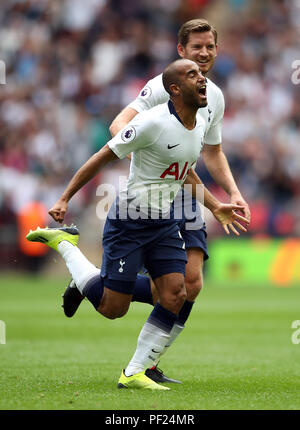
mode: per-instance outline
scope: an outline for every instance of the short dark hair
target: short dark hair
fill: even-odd
[[[209,24],[207,20],[200,18],[199,19],[195,19],[188,21],[182,25],[178,33],[178,43],[185,47],[189,41],[189,37],[190,33],[199,32],[204,32],[211,31],[214,36],[216,46],[217,44],[217,32],[215,28],[210,24]]]
[[[179,67],[181,63],[188,62],[195,63],[191,60],[188,60],[183,58],[179,58],[173,62],[168,65],[165,69],[162,76],[163,86],[170,96],[172,96],[172,92],[169,87],[173,84],[180,86],[181,81]]]
[[[163,85],[165,89],[170,96],[173,94],[170,90],[170,85],[174,84],[178,85],[179,81],[176,65],[177,61],[180,61],[180,59],[176,60],[168,65],[165,69],[162,76]]]

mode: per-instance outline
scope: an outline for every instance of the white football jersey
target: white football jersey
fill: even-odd
[[[165,214],[169,211],[172,202],[185,180],[189,170],[197,160],[202,149],[205,130],[205,121],[201,116],[197,116],[196,125],[193,130],[188,130],[181,122],[175,111],[173,104],[169,101],[136,115],[130,123],[113,138],[108,143],[109,148],[121,159],[132,153],[130,172],[125,193],[120,195],[120,200],[134,201],[134,205],[140,207],[141,212],[148,214],[149,210]]]
[[[207,107],[198,109],[197,117],[202,117],[205,121],[206,125],[205,130],[204,143],[211,145],[221,144],[222,140],[222,123],[224,114],[225,104],[223,94],[220,88],[211,81],[210,79],[206,78],[207,82],[207,97],[208,103]],[[139,95],[129,106],[139,112],[147,110],[159,104],[166,103],[169,99],[169,95],[164,88],[162,81],[162,73],[149,81],[141,91]]]

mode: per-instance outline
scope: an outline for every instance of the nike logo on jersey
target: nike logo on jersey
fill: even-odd
[[[167,147],[169,149],[175,148],[173,147],[179,146],[179,144],[173,145],[171,146],[169,143]]]
[[[160,353],[160,351],[157,351],[153,349],[150,350],[155,353]]]

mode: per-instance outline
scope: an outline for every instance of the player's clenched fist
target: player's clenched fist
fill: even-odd
[[[51,215],[54,220],[60,223],[62,223],[64,219],[66,211],[67,211],[68,204],[66,201],[59,199],[49,211],[49,215]]]

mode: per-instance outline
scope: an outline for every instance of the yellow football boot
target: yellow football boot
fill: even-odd
[[[35,230],[28,233],[26,237],[27,240],[33,242],[39,242],[44,244],[52,248],[57,251],[57,247],[59,243],[65,240],[69,242],[75,246],[77,246],[78,241],[79,237],[79,232],[76,226],[73,225],[69,226],[65,226],[61,228],[41,228],[39,227]]]
[[[160,390],[170,390],[170,388],[160,385],[155,382],[146,376],[144,371],[138,373],[128,377],[125,376],[125,374],[124,369],[121,374],[120,378],[118,382],[118,388],[137,388],[141,389]]]

